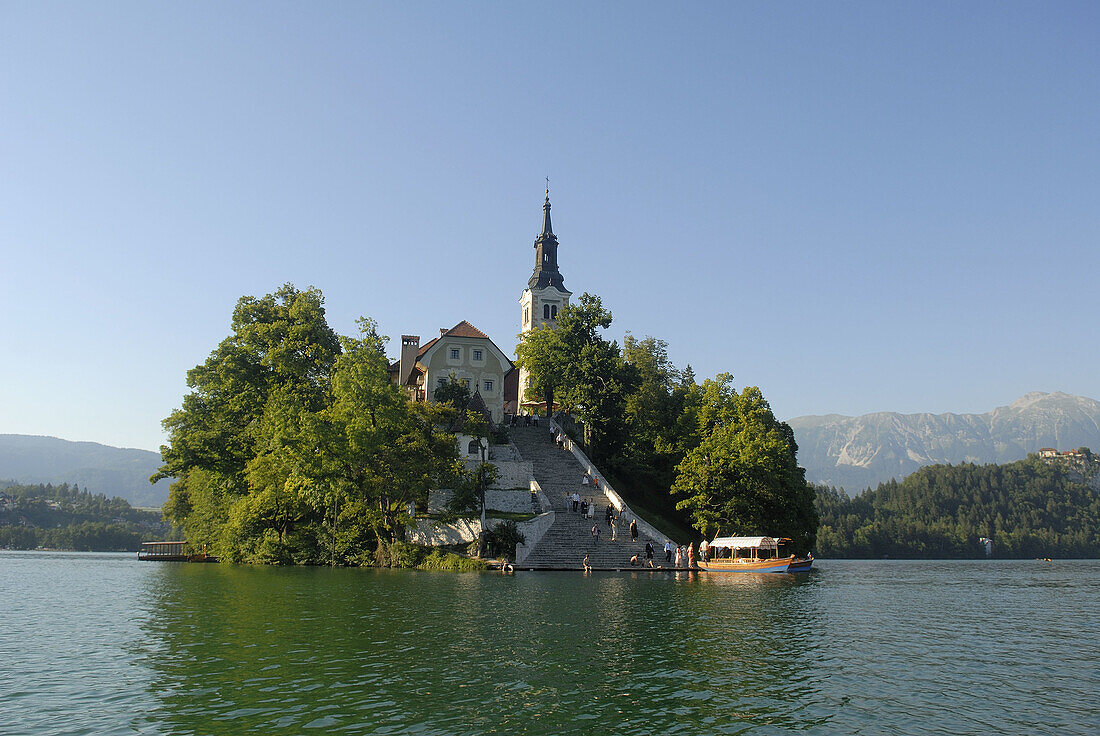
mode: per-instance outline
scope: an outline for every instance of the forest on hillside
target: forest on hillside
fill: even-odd
[[[1086,479],[1097,470],[1090,452],[1086,474],[1033,456],[1021,461],[1000,465],[937,465],[924,467],[900,481],[890,480],[851,498],[834,488],[817,487],[816,504],[820,518],[817,540],[817,555],[832,558],[978,558],[986,556],[981,538],[991,538],[993,558],[1100,558],[1100,494]]]
[[[78,486],[64,483],[58,485],[48,484],[23,485],[13,484],[0,488],[0,548],[23,549],[45,548],[84,551],[137,551],[142,541],[158,538],[169,530],[158,512],[135,509],[124,499],[81,490]]]

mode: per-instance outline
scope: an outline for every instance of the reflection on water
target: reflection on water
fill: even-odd
[[[982,731],[1074,734],[1095,732],[1094,698],[1100,679],[1092,654],[1100,629],[1096,621],[1100,564],[826,562],[810,576],[664,573],[442,574],[395,571],[261,568],[137,562],[128,557],[0,554],[0,601],[15,601],[0,643],[0,661],[12,663],[13,687],[0,675],[0,723],[23,723],[20,733],[293,734],[317,732],[469,734],[492,733],[953,733]]]

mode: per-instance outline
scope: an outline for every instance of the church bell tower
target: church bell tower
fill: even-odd
[[[545,324],[556,327],[559,311],[568,305],[571,294],[564,286],[563,278],[558,267],[558,241],[552,230],[548,188],[543,206],[544,212],[542,230],[534,241],[535,261],[533,272],[520,299],[522,334]],[[522,407],[525,391],[529,386],[529,376],[525,370],[521,370],[519,378],[519,402]]]

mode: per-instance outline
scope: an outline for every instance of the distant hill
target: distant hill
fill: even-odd
[[[101,493],[109,497],[118,496],[137,507],[159,507],[166,501],[170,481],[163,480],[152,486],[148,479],[162,464],[159,453],[144,450],[118,448],[90,442],[73,442],[51,437],[7,434],[0,434],[0,479],[6,479],[25,484],[42,483],[76,483],[94,493]]]
[[[900,479],[923,466],[942,463],[1004,463],[1020,460],[1041,448],[1073,449],[1084,446],[1100,448],[1100,401],[1062,393],[1031,392],[1011,404],[983,414],[903,414],[887,412],[851,417],[838,415],[806,416],[789,420],[799,446],[798,458],[810,481],[843,488],[853,494],[893,478]]]

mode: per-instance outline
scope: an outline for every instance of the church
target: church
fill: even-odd
[[[531,384],[526,372],[518,369],[490,337],[465,319],[449,329],[440,328],[439,335],[422,344],[420,335],[401,335],[401,356],[389,366],[391,380],[406,391],[412,401],[432,401],[435,389],[447,382],[452,374],[471,391],[471,407],[486,412],[494,423],[504,422],[508,416],[530,412],[534,405],[521,403],[521,395]],[[559,311],[569,304],[571,293],[565,287],[558,265],[558,241],[552,229],[548,189],[544,200],[542,229],[534,241],[535,266],[520,299],[522,333],[546,324],[556,325]]]

